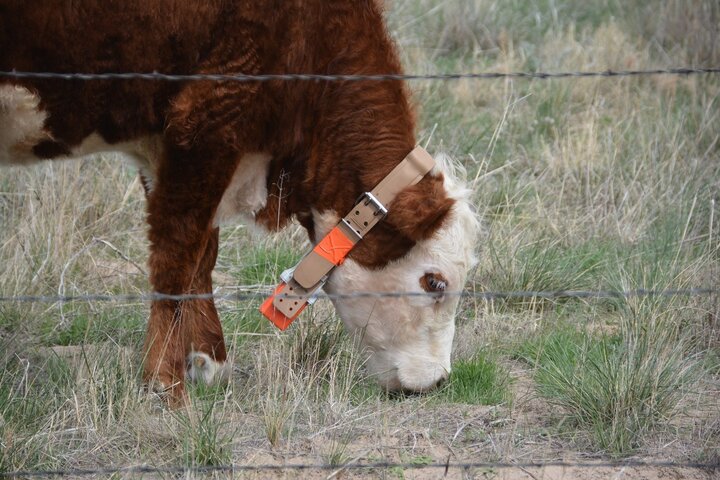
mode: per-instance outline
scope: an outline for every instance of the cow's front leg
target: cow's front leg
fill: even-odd
[[[186,303],[188,316],[184,325],[186,338],[189,339],[190,349],[187,359],[187,376],[190,380],[210,385],[217,382],[228,382],[231,372],[231,365],[227,358],[222,328],[213,299],[203,299]],[[219,238],[219,229],[215,228],[210,235],[191,287],[191,292],[200,294],[212,292],[212,280],[211,275],[217,258]]]
[[[217,253],[217,229],[213,227],[213,217],[234,167],[233,157],[205,159],[188,151],[168,152],[157,173],[156,180],[148,200],[151,251],[149,263],[151,285],[158,294],[177,295],[196,293],[210,293],[212,288],[210,277]],[[155,389],[168,393],[172,403],[182,403],[184,399],[184,382],[188,355],[193,347],[217,360],[224,360],[225,354],[222,332],[212,300],[190,300],[158,299],[152,302],[145,343],[144,379]],[[203,336],[197,335],[198,330],[212,332]],[[202,336],[203,343],[197,343]]]

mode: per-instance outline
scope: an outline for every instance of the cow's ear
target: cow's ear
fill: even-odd
[[[455,201],[448,197],[443,185],[442,175],[427,177],[417,184],[401,191],[389,207],[389,213],[386,221],[393,226],[401,233],[414,241],[423,240],[433,235],[442,225]]]

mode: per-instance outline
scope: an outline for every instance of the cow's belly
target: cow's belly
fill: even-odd
[[[40,97],[23,87],[12,85],[0,85],[0,164],[14,164],[25,165],[42,160],[33,153],[33,147],[42,142],[53,140],[52,135],[43,127],[48,114],[40,108]],[[254,219],[255,213],[266,205],[267,197],[266,181],[271,157],[267,153],[250,153],[243,156],[223,196],[214,218],[214,224],[219,225],[242,219]],[[91,134],[79,145],[71,149],[70,157],[81,157],[107,152],[117,152],[125,154],[138,169],[143,178],[146,188],[151,192],[155,184],[158,160],[163,154],[162,138],[158,135],[142,137],[134,140],[109,145],[97,134]]]

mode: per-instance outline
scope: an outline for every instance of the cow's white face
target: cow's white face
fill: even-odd
[[[380,384],[390,390],[429,391],[448,377],[455,326],[455,313],[460,298],[456,295],[433,296],[412,296],[393,298],[374,298],[364,297],[335,299],[334,304],[347,329],[357,335],[362,345],[370,351],[367,368]],[[433,291],[459,292],[463,289],[468,271],[475,263],[474,249],[479,229],[479,223],[466,198],[466,190],[456,183],[446,171],[446,190],[456,201],[443,226],[429,239],[419,242],[403,257],[378,270],[368,269],[349,259],[333,272],[325,288],[329,294],[351,294],[355,292],[390,292],[415,293]],[[338,217],[334,214],[316,215],[316,231],[324,233],[337,223]]]

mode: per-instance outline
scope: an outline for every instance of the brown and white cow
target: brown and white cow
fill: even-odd
[[[211,273],[217,257],[219,225],[241,216],[274,231],[296,218],[314,242],[323,237],[353,206],[356,199],[386,176],[415,146],[413,111],[403,82],[169,82],[138,80],[16,80],[0,79],[0,164],[26,164],[43,159],[80,156],[109,150],[124,152],[137,164],[147,192],[151,283],[156,292],[171,294],[212,292]],[[402,72],[375,0],[35,0],[0,0],[0,71],[59,72],[135,72],[253,74],[308,73],[337,74],[377,74]],[[325,288],[327,292],[460,290],[471,265],[477,225],[462,188],[442,164],[415,185],[404,189],[389,206],[389,215],[359,243],[342,266],[334,270]],[[358,298],[334,301],[348,330],[362,333],[362,341],[372,353],[367,367],[386,388],[426,391],[448,376],[457,297]],[[145,344],[145,378],[170,390],[175,399],[182,398],[184,378],[209,382],[228,374],[222,328],[212,300],[153,301]]]

